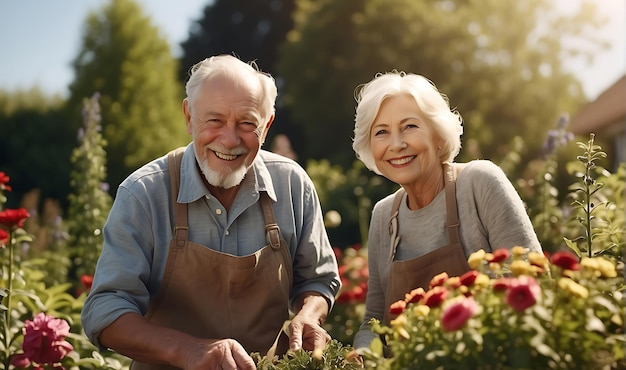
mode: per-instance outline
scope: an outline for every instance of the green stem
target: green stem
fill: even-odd
[[[587,249],[588,257],[593,257],[592,247],[591,220],[591,178],[592,156],[594,136],[591,135],[587,152],[587,162],[585,168],[585,176],[584,180],[585,188],[585,194],[586,202],[585,206],[586,216],[586,223],[585,228],[587,243]]]
[[[9,254],[8,277],[7,305],[7,307],[5,322],[4,344],[5,350],[5,361],[4,368],[8,370],[10,363],[10,346],[11,340],[10,336],[11,332],[11,315],[13,276],[14,247],[13,238],[13,231],[9,229]]]

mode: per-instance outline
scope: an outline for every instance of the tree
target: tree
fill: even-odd
[[[183,96],[182,88],[176,77],[177,63],[171,54],[170,47],[158,30],[143,13],[138,4],[132,0],[112,0],[99,11],[88,15],[80,52],[73,62],[76,77],[70,87],[69,109],[80,107],[84,97],[99,93],[103,124],[103,136],[107,143],[108,180],[113,191],[130,172],[144,163],[174,148],[189,143],[180,106]]]
[[[52,198],[58,200],[65,199],[69,191],[69,174],[71,169],[69,157],[74,145],[75,132],[68,119],[62,111],[63,100],[57,96],[46,96],[40,89],[34,88],[26,91],[0,92],[0,170],[5,172],[12,178],[13,197],[7,206],[16,207],[26,193],[38,189],[42,199]]]
[[[278,48],[294,25],[292,16],[295,6],[295,0],[214,0],[205,7],[203,16],[192,24],[188,39],[181,43],[183,54],[180,61],[179,75],[180,81],[187,81],[189,69],[196,63],[210,56],[220,54],[234,54],[244,61],[254,61],[262,71],[269,73],[276,79],[280,95],[283,84],[282,78],[276,73]],[[301,133],[291,123],[289,111],[279,104],[276,108],[276,117],[266,142],[271,143],[279,135],[284,134],[293,142],[299,143],[301,139]]]
[[[558,16],[550,0],[509,1],[481,0],[414,1],[410,0],[299,0],[295,15],[296,25],[281,48],[278,71],[285,81],[283,101],[293,114],[294,123],[301,126],[308,141],[304,157],[319,159],[324,157],[347,168],[354,157],[351,147],[354,117],[354,91],[357,86],[370,80],[377,73],[395,69],[422,74],[430,79],[448,96],[452,106],[458,109],[465,121],[464,148],[460,159],[485,158],[497,161],[506,155],[513,138],[518,135],[526,138],[529,153],[537,153],[549,125],[564,111],[572,110],[584,97],[579,82],[560,67],[563,56],[581,51],[561,44],[563,36],[578,39],[594,37],[588,30],[597,25],[593,5],[588,5],[569,17]]]
[[[294,0],[216,0],[205,7],[203,17],[192,24],[188,39],[181,43],[183,54],[181,58],[180,69],[181,80],[185,81],[188,76],[189,69],[196,63],[210,56],[220,54],[234,54],[245,61],[255,61],[262,70],[274,75],[278,45],[283,42],[286,34],[293,26],[292,14],[295,7]]]

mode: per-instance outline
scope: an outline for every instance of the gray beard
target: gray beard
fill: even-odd
[[[202,161],[198,161],[199,166],[205,178],[210,185],[227,189],[234,187],[240,184],[243,180],[246,174],[248,169],[244,166],[240,166],[233,170],[229,167],[230,173],[225,175],[219,172],[213,170],[208,166],[206,159]]]

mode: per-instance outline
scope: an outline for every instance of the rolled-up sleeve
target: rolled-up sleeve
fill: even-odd
[[[107,221],[104,227],[104,246],[97,266],[91,291],[84,305],[81,315],[82,323],[86,334],[91,341],[100,348],[98,337],[101,331],[122,315],[128,313],[134,313],[145,314],[150,300],[149,283],[153,255],[151,246],[155,243],[149,215],[139,201],[125,187],[120,187]]]

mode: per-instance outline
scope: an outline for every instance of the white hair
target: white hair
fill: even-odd
[[[353,148],[358,159],[362,161],[368,169],[380,174],[372,154],[370,138],[372,124],[378,114],[381,104],[389,97],[405,94],[412,96],[415,100],[423,117],[431,124],[436,136],[442,140],[441,149],[439,153],[441,163],[452,162],[461,149],[461,136],[463,132],[462,118],[458,112],[450,108],[448,98],[439,92],[435,85],[428,79],[420,75],[395,71],[377,74],[374,79],[367,83],[358,87],[355,92],[355,98],[357,103],[355,121]]]

